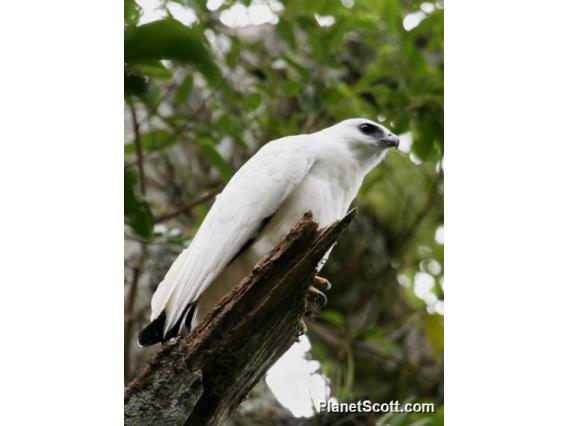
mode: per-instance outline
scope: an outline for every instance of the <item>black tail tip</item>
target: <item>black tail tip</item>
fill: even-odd
[[[138,343],[142,346],[150,346],[157,343],[161,342],[165,340],[163,331],[165,323],[166,315],[165,311],[162,311],[162,313],[148,325],[139,332],[138,337]]]
[[[195,310],[195,303],[190,303],[185,308],[179,320],[164,334],[164,330],[166,319],[166,314],[165,310],[161,312],[161,314],[148,325],[139,332],[138,337],[138,343],[142,346],[147,346],[166,341],[179,335],[182,335],[190,330],[192,320]]]

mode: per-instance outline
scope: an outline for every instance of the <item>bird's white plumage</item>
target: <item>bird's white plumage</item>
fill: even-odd
[[[189,303],[196,302],[197,306],[193,324],[203,317],[218,299],[252,269],[256,261],[270,250],[291,228],[304,213],[311,210],[320,226],[325,226],[344,215],[361,184],[364,176],[384,155],[385,149],[356,130],[361,123],[370,121],[362,119],[350,119],[314,134],[285,137],[268,143],[240,168],[217,198],[190,245],[177,258],[158,287],[152,299],[152,321],[163,311],[167,312],[164,334],[180,319]],[[255,242],[235,259],[236,255],[252,237]],[[267,225],[258,233],[264,219],[273,216]],[[381,134],[389,132],[383,127],[373,123],[382,129]]]
[[[273,215],[285,198],[298,186],[313,164],[313,155],[298,155],[299,150],[295,146],[302,143],[301,138],[293,140],[283,139],[265,146],[237,172],[217,199],[203,222],[190,246],[179,255],[157,290],[152,300],[152,320],[166,308],[167,315],[166,330],[176,323],[187,304],[195,301],[253,235],[265,218]]]

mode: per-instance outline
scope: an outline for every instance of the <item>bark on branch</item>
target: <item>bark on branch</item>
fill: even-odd
[[[319,231],[310,213],[306,213],[287,236],[255,266],[254,270],[220,301],[191,334],[184,338],[165,345],[147,365],[144,370],[127,388],[125,394],[125,425],[217,425],[234,410],[269,368],[294,342],[302,331],[301,318],[318,310],[316,304],[306,303],[306,292],[312,280],[319,261],[356,215],[353,209],[341,220]]]

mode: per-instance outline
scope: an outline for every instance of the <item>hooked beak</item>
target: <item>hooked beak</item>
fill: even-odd
[[[389,147],[394,147],[398,148],[399,144],[399,137],[394,134],[390,133],[380,139],[380,141],[384,146]]]

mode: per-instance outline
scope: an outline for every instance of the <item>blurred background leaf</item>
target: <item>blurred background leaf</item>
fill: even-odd
[[[191,64],[201,71],[206,78],[215,81],[219,78],[219,73],[215,64],[211,59],[203,35],[196,29],[187,27],[174,19],[166,19],[127,29],[124,36],[124,51],[125,61],[130,64],[142,64],[147,67],[151,65],[156,66],[156,61],[166,59]]]
[[[124,206],[125,222],[141,239],[148,240],[152,237],[153,223],[151,213],[146,203],[137,191],[137,182],[135,174],[131,171],[125,168],[124,179]]]

